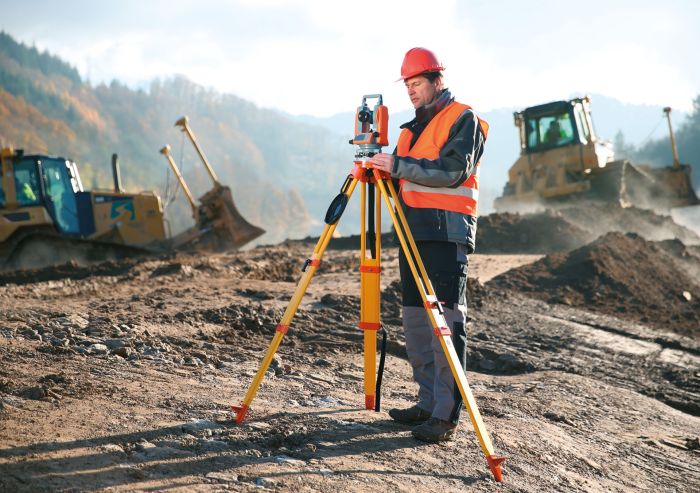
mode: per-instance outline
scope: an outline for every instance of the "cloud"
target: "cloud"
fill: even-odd
[[[411,108],[400,83],[395,83],[404,53],[414,45],[432,48],[446,65],[447,84],[459,98],[481,110],[513,106],[518,107],[566,97],[573,93],[598,92],[631,103],[668,104],[687,111],[700,89],[700,68],[691,63],[700,47],[700,40],[695,34],[698,9],[694,3],[638,1],[627,5],[591,0],[583,13],[580,8],[549,1],[538,3],[537,8],[518,2],[389,0],[364,4],[315,0],[270,0],[141,2],[128,0],[116,4],[66,0],[60,4],[45,0],[22,2],[5,12],[0,26],[19,39],[55,53],[77,66],[94,84],[118,79],[132,86],[144,86],[149,79],[182,74],[200,84],[249,99],[259,105],[286,111],[324,116],[355,109],[362,94],[383,92],[392,112]]]

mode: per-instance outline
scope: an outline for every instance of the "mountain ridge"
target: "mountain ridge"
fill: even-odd
[[[184,143],[173,128],[174,121],[185,114],[223,183],[231,186],[236,202],[245,217],[269,231],[258,242],[269,243],[320,233],[324,212],[352,165],[352,147],[347,144],[353,130],[354,113],[346,112],[322,118],[305,115],[295,116],[279,110],[262,108],[233,94],[224,94],[202,87],[181,76],[153,80],[147,89],[132,89],[118,81],[93,87],[81,79],[76,69],[58,57],[15,41],[8,33],[0,33],[0,143],[72,158],[78,163],[87,188],[111,188],[110,155],[117,151],[124,170],[124,182],[128,189],[168,190],[174,185],[165,162],[157,151],[169,141],[193,192],[198,197],[211,186],[191,146]],[[664,132],[660,106],[629,105],[602,95],[593,95],[594,122],[601,138],[615,141],[619,157],[660,165],[669,165],[671,156],[667,136],[649,139]],[[519,154],[518,136],[512,122],[513,107],[477,112],[490,123],[490,132],[482,162],[480,214],[491,213],[493,200],[502,193],[508,170]],[[681,160],[695,165],[694,184],[700,184],[700,138],[700,112],[697,108],[689,114],[674,112]],[[168,216],[175,233],[191,224],[187,204],[181,198],[169,205]],[[338,229],[342,234],[356,233],[360,206],[353,200]],[[390,113],[390,152],[397,137],[400,124],[413,118],[412,110]]]
[[[194,194],[200,196],[212,186],[194,151],[173,126],[178,117],[188,115],[195,134],[222,182],[232,188],[234,199],[245,218],[269,231],[259,241],[267,244],[304,236],[319,230],[317,218],[344,179],[346,168],[327,164],[351,159],[350,148],[341,147],[341,139],[322,128],[300,124],[278,111],[261,108],[236,96],[206,89],[180,76],[152,82],[148,91],[130,89],[118,81],[93,87],[80,79],[75,69],[59,58],[18,42],[5,33],[0,33],[0,143],[31,152],[63,156],[77,162],[86,188],[111,188],[110,156],[114,151],[119,155],[126,190],[167,189],[166,178],[175,186],[167,164],[157,151],[166,143],[173,143],[173,151]],[[175,233],[191,224],[187,205],[181,196],[166,212]]]

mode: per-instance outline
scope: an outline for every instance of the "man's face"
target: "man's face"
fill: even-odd
[[[439,78],[431,83],[424,75],[420,75],[404,80],[408,95],[415,109],[431,103],[436,99],[439,91],[440,80]]]

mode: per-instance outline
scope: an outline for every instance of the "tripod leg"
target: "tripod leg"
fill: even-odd
[[[399,201],[395,188],[391,181],[381,179],[378,171],[374,169],[374,174],[395,228],[398,237],[419,291],[423,300],[427,313],[435,334],[438,338],[466,407],[479,442],[490,469],[496,481],[502,481],[501,463],[506,458],[495,455],[491,441],[470,388],[464,371],[460,363],[451,338],[451,332],[446,323],[443,312],[426,272]],[[389,195],[397,206],[394,211]]]
[[[364,377],[365,403],[366,409],[374,409],[376,400],[376,376],[377,331],[381,328],[380,317],[380,206],[378,195],[375,202],[374,186],[361,182],[361,199],[360,278],[361,282],[360,327],[364,332]],[[366,219],[370,219],[369,224],[370,235],[366,235]],[[367,244],[368,236],[371,244],[369,258],[367,254]],[[376,223],[373,219],[375,209],[377,214]]]
[[[272,360],[297,311],[303,297],[321,261],[323,255],[331,239],[341,216],[337,216],[334,222],[326,225],[315,247],[311,258],[306,262],[303,274],[280,322],[276,328],[276,332],[259,368],[240,406],[231,406],[236,414],[236,420],[238,424],[242,423]],[[359,179],[354,178],[345,184],[342,191],[348,201],[351,196]]]

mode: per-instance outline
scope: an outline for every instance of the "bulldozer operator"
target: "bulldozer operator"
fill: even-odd
[[[370,161],[375,168],[387,173],[399,181],[400,201],[438,300],[444,304],[445,316],[461,366],[466,370],[466,298],[468,255],[474,251],[477,215],[479,159],[482,155],[489,125],[476,116],[470,106],[457,102],[445,85],[442,72],[444,68],[434,53],[426,48],[413,48],[406,53],[401,68],[401,77],[415,111],[415,118],[402,125],[396,149],[392,154],[378,153]],[[462,406],[462,398],[438,338],[434,337],[432,327],[403,251],[400,248],[400,273],[403,291],[402,300],[402,316],[408,357],[418,389],[418,403],[406,409],[391,409],[388,415],[397,422],[414,425],[413,436],[421,441],[436,442],[450,440],[457,426]]]
[[[551,121],[545,134],[544,140],[545,144],[554,145],[558,144],[562,136],[561,128],[559,123],[556,119]]]
[[[38,197],[38,193],[39,188],[37,176],[35,172],[28,172],[25,170],[19,170],[15,172],[19,175],[17,178],[16,183],[22,185],[17,188],[17,200],[19,204],[23,206],[36,204]],[[26,179],[22,179],[22,174],[27,174]]]

